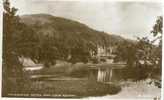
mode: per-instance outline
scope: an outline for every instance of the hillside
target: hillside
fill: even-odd
[[[85,25],[79,22],[63,18],[45,14],[33,14],[31,15],[25,15],[21,16],[21,22],[25,23],[27,25],[32,26],[32,28],[34,28],[36,33],[42,38],[43,35],[43,37],[46,36],[53,37],[54,39],[62,41],[66,43],[66,44],[71,46],[71,44],[77,45],[75,44],[78,43],[82,41],[88,43],[93,43],[96,45],[107,46],[116,44],[116,43],[124,41],[124,40],[122,37],[97,31],[92,29]]]

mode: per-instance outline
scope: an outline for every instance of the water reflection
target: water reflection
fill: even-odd
[[[113,70],[110,68],[105,68],[103,69],[99,68],[98,70],[97,81],[100,82],[107,82],[112,80]]]

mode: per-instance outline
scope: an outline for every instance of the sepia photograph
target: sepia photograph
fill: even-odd
[[[2,87],[1,91],[2,97],[15,98],[57,98],[96,99],[103,99],[114,100],[131,98],[134,100],[161,100],[162,82],[162,45],[163,21],[162,2],[154,2],[120,1],[107,1],[107,0],[91,2],[92,1],[75,0],[71,1],[61,0],[2,0],[3,5],[2,42]]]

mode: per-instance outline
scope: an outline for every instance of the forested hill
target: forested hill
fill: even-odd
[[[124,41],[125,39],[122,38],[122,37],[110,34],[109,34],[92,29],[85,25],[79,22],[63,18],[45,14],[34,14],[30,15],[24,15],[20,17],[22,22],[31,27],[35,30],[35,33],[39,36],[37,37],[43,38],[46,36],[47,36],[54,39],[58,41],[58,42],[61,41],[67,46],[74,46],[83,43],[83,44],[90,43],[95,45],[108,46],[114,45],[117,43]]]

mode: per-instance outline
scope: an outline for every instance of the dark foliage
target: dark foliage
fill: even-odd
[[[46,67],[47,66],[51,66],[47,63],[52,62],[56,59],[60,59],[68,61],[72,63],[81,62],[87,63],[91,58],[91,56],[90,52],[92,52],[92,54],[96,55],[97,51],[97,46],[101,46],[105,47],[114,45],[115,44],[124,40],[121,37],[112,35],[108,35],[107,33],[95,31],[87,26],[78,22],[62,18],[44,14],[35,14],[33,15],[27,15],[21,16],[21,22],[27,25],[32,29],[38,40],[36,41],[38,41],[36,45],[40,47],[37,49],[33,49],[34,53],[35,53],[36,51],[39,56],[34,56],[38,61],[45,62]],[[36,55],[37,54],[30,54],[32,55]]]

